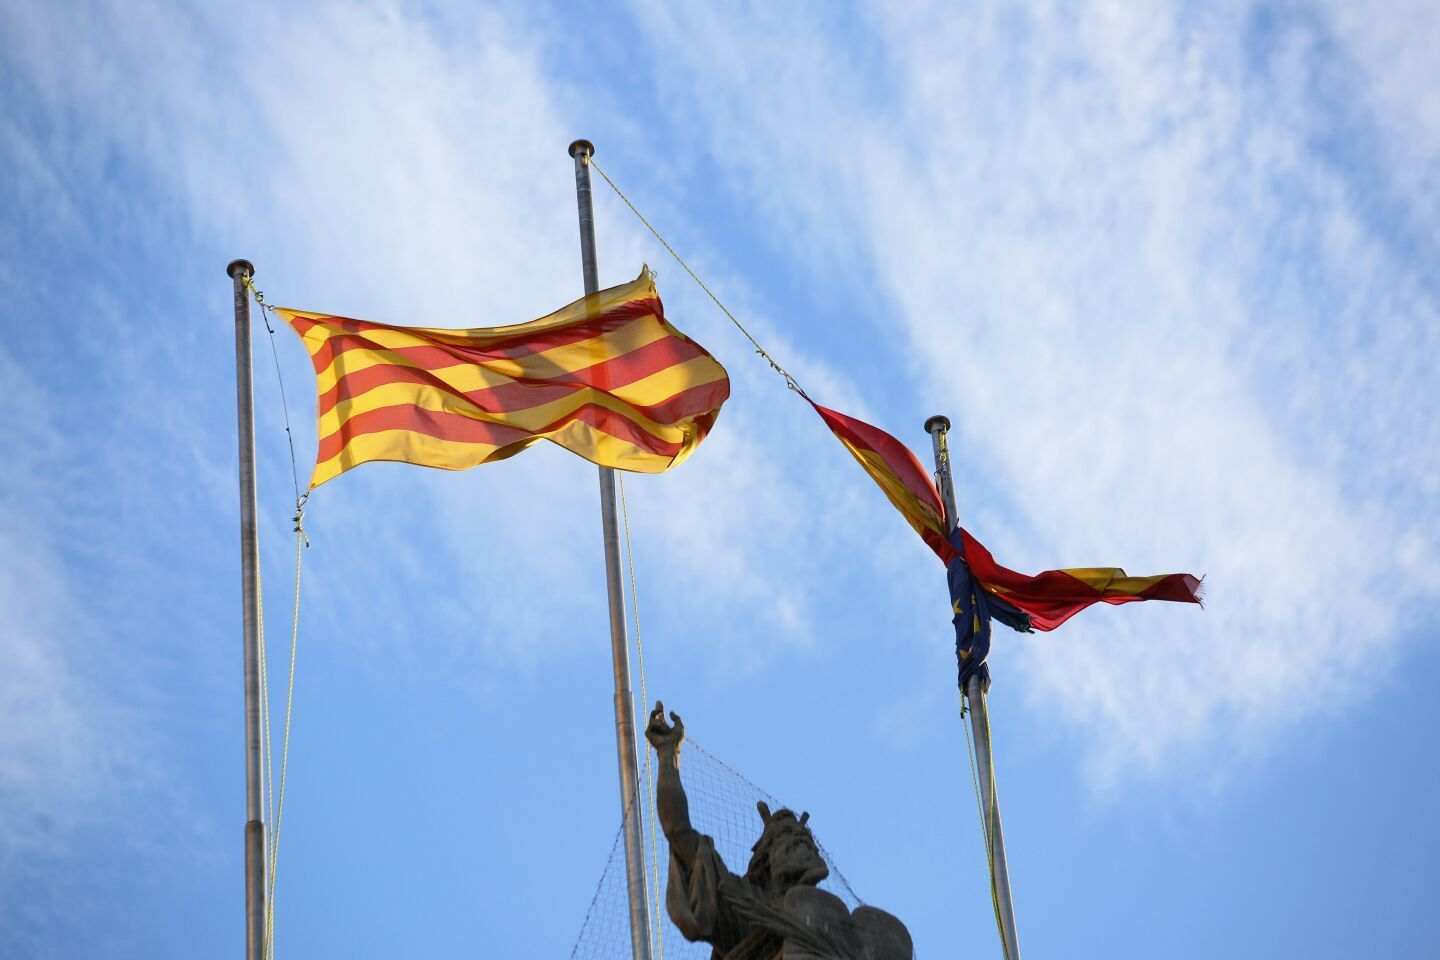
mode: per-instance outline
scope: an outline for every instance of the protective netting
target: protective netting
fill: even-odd
[[[752,845],[759,837],[763,826],[756,809],[756,801],[765,801],[773,810],[785,805],[687,737],[681,752],[681,776],[688,798],[692,826],[713,838],[716,849],[733,872],[743,873],[749,863]],[[615,837],[609,857],[571,954],[571,960],[630,960],[632,953],[622,824]],[[663,835],[654,837],[658,845],[658,876],[652,865],[650,829],[659,830],[650,817],[651,798],[645,798],[645,861],[651,876],[651,925],[657,936],[652,940],[652,960],[710,960],[708,944],[687,942],[666,916],[663,892],[668,878],[669,854]],[[861,902],[817,836],[816,841],[831,873],[820,886],[841,898],[852,909]]]

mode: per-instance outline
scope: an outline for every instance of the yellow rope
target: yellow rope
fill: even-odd
[[[647,875],[646,885],[652,943],[652,955],[660,960],[664,958],[663,931],[658,918],[660,905],[658,843],[658,814],[655,807],[655,793],[651,753],[647,746],[642,746],[646,784],[646,793],[641,803],[642,810],[648,813],[646,825],[650,840],[651,868]],[[638,588],[623,474],[617,471],[626,555],[630,581],[632,614],[641,689],[639,716],[647,716],[649,711],[648,685],[639,613]]]
[[[298,634],[304,547],[308,545],[308,538],[303,528],[303,504],[294,517],[296,541],[294,592],[290,644],[290,655],[285,716],[283,728],[279,787],[274,815],[273,839],[268,851],[269,862],[266,929],[266,958],[273,957],[274,923],[274,905],[279,852],[288,774],[288,756],[292,729],[294,694],[298,646]]]
[[[757,354],[765,360],[785,381],[788,388],[808,400],[808,396],[795,378],[785,370],[744,326],[641,212],[591,156],[587,163],[595,169],[616,194],[672,257],[709,297],[722,312],[750,343]]]

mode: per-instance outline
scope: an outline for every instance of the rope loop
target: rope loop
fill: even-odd
[[[309,549],[310,543],[308,532],[304,527],[304,511],[310,495],[310,491],[306,491],[296,502],[295,514],[292,519],[294,525],[293,530],[300,538],[305,548]]]

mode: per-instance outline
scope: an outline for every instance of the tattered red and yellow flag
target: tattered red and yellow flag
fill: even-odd
[[[816,412],[911,526],[941,559],[948,563],[955,553],[947,538],[943,504],[930,476],[910,449],[890,434],[864,422],[810,401]]]
[[[965,561],[975,579],[990,593],[1005,600],[1028,615],[1031,627],[1044,631],[1052,630],[1085,608],[1097,602],[1116,604],[1147,600],[1199,603],[1201,599],[1201,580],[1190,574],[1170,574],[1132,577],[1120,568],[1068,568],[1045,571],[1035,575],[1025,575],[1000,565],[987,549],[962,528],[957,531],[963,543]]]
[[[660,473],[684,461],[708,433],[730,391],[727,372],[707,351],[668,323],[648,267],[635,281],[589,295],[548,316],[522,324],[494,328],[450,329],[397,326],[286,308],[274,308],[299,335],[311,357],[317,377],[319,446],[312,488],[363,462],[386,460],[456,470],[510,457],[541,439],[549,440],[599,465],[643,473]]]
[[[973,577],[989,594],[1000,598],[1024,613],[1033,629],[1051,630],[1095,602],[1118,604],[1143,600],[1200,602],[1200,580],[1189,574],[1131,577],[1121,568],[1070,568],[1046,571],[1030,577],[998,564],[989,551],[964,529],[947,538],[943,503],[928,472],[909,448],[884,430],[811,402],[830,429],[921,537],[947,566],[961,558]]]

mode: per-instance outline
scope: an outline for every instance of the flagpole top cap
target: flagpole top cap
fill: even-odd
[[[253,277],[255,270],[254,266],[250,261],[243,259],[237,259],[232,261],[228,264],[226,269],[227,275],[233,279],[239,277],[248,278]]]
[[[931,434],[948,432],[951,427],[951,423],[947,417],[943,415],[936,415],[929,418],[925,421],[924,428],[927,433]]]
[[[584,139],[577,139],[569,145],[568,151],[570,156],[574,158],[582,156],[587,159],[595,154],[595,148],[592,142]]]

